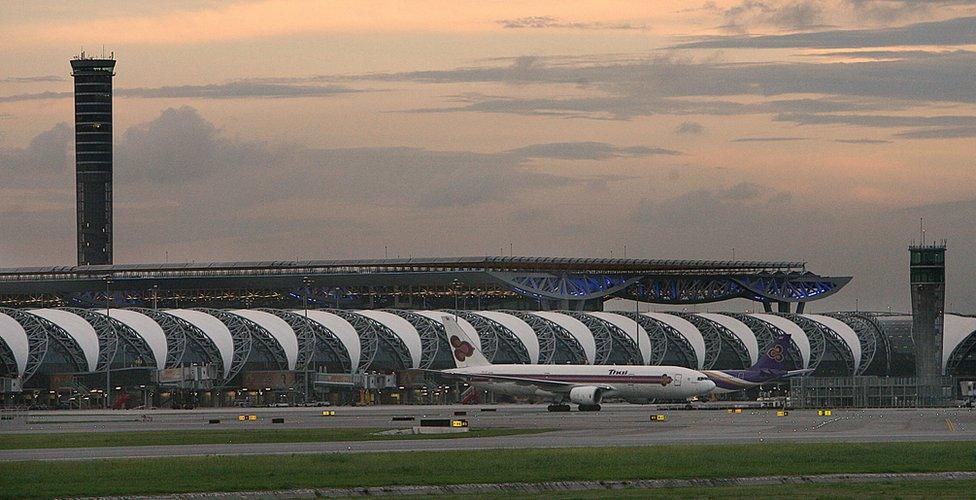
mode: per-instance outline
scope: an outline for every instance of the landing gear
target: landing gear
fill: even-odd
[[[569,412],[571,408],[568,404],[552,404],[548,406],[548,412]]]
[[[587,405],[581,404],[578,406],[578,410],[582,412],[591,411],[600,411],[601,409],[601,405],[599,404]]]

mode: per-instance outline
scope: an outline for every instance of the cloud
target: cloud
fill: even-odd
[[[842,124],[884,128],[889,127],[956,126],[976,126],[976,116],[964,115],[916,116],[841,114],[820,114],[784,113],[776,116],[776,121],[792,122],[801,125],[813,125]]]
[[[834,51],[804,54],[800,54],[805,57],[832,58],[869,59],[911,59],[937,57],[949,55],[959,55],[972,54],[974,51],[964,50],[958,50],[944,51],[922,50],[865,50],[843,51]]]
[[[573,142],[569,143],[558,143],[540,144],[518,148],[508,152],[517,157],[539,159],[537,158],[572,160],[601,160],[613,158],[636,158],[654,155],[681,155],[680,151],[662,148],[634,147],[618,147],[610,144],[597,142]]]
[[[687,121],[681,123],[675,130],[675,134],[690,135],[698,135],[704,133],[704,127],[700,124],[696,122]]]
[[[824,10],[822,5],[818,2],[808,0],[791,2],[780,4],[754,0],[745,0],[721,12],[726,23],[721,28],[736,32],[745,32],[755,26],[772,26],[778,28],[792,30],[803,30],[824,27]]]
[[[861,139],[837,139],[833,141],[835,142],[849,144],[888,144],[892,142],[888,140],[870,139],[863,138]]]
[[[768,137],[751,137],[737,138],[732,140],[731,142],[779,142],[798,141],[807,140],[807,138],[801,137],[773,136]]]
[[[49,182],[52,177],[65,172],[70,164],[70,158],[69,154],[72,148],[74,136],[72,127],[66,123],[59,123],[52,128],[35,136],[25,148],[14,148],[0,149],[0,186],[15,186],[36,182],[42,185]]]
[[[943,46],[970,45],[976,43],[976,17],[963,17],[946,20],[916,23],[896,28],[831,30],[782,35],[709,37],[695,42],[681,44],[671,47],[680,49],[731,48],[771,49],[778,48],[820,48],[824,49],[845,48],[904,46]]]
[[[357,92],[358,90],[336,85],[322,85],[318,86],[300,85],[289,85],[240,81],[220,84],[176,86],[153,88],[140,88],[118,89],[117,94],[124,97],[157,98],[186,98],[209,99],[245,98],[263,97],[274,98],[317,97]]]
[[[8,77],[0,78],[0,83],[31,83],[54,82],[60,82],[67,79],[63,77],[54,75],[42,75],[40,76],[14,77]]]
[[[531,16],[513,19],[499,20],[496,23],[506,29],[574,29],[597,30],[639,30],[648,28],[644,25],[637,25],[629,23],[579,22],[567,22],[555,17],[549,16]]]
[[[976,137],[976,126],[971,126],[967,127],[948,127],[928,129],[916,130],[894,134],[898,137],[910,139],[945,139],[968,138]]]
[[[812,113],[884,109],[889,111],[930,102],[955,102],[976,103],[976,94],[972,90],[972,67],[976,65],[976,52],[954,52],[926,58],[845,63],[746,63],[696,62],[668,57],[595,63],[591,59],[575,61],[565,59],[531,58],[518,60],[509,65],[360,76],[364,79],[434,83],[469,83],[494,82],[524,85],[565,85],[574,87],[574,95],[567,97],[488,96],[473,94],[455,95],[448,106],[407,110],[411,112],[437,113],[456,112],[504,113],[523,115],[620,120],[661,114],[676,115],[731,115],[794,111]],[[732,100],[744,95],[762,96],[768,100],[749,104]],[[799,94],[826,96],[815,98],[769,100],[773,96]]]
[[[114,94],[119,97],[136,98],[225,99],[254,98],[286,98],[325,97],[362,91],[338,85],[295,85],[249,81],[236,81],[227,83],[203,85],[169,86],[153,88],[114,88]],[[32,93],[4,96],[0,96],[0,103],[35,100],[72,98],[74,92],[49,92]]]

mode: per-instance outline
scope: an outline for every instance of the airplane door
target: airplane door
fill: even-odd
[[[681,386],[682,382],[682,378],[683,378],[681,374],[676,374],[674,377],[674,386],[679,387]]]

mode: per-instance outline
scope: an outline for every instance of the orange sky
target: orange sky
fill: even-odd
[[[0,230],[26,234],[22,239],[0,241],[0,266],[68,262],[72,259],[70,134],[57,126],[73,120],[67,59],[78,51],[115,51],[118,60],[115,97],[119,258],[126,261],[160,260],[167,253],[184,260],[368,256],[387,245],[406,255],[494,253],[516,239],[516,254],[603,255],[627,245],[632,255],[702,257],[746,256],[808,260],[817,272],[865,275],[850,287],[855,295],[882,281],[884,264],[898,265],[919,215],[964,247],[976,247],[976,236],[960,214],[976,214],[972,151],[976,145],[976,96],[972,83],[976,7],[891,0],[664,2],[632,1],[240,1],[228,2],[54,2],[5,4],[0,20],[5,42],[0,59],[0,167]],[[905,301],[893,284],[877,304]],[[210,199],[221,187],[241,195]],[[954,292],[976,296],[974,286]]]

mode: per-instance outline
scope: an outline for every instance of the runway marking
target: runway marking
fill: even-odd
[[[949,432],[956,432],[956,426],[954,422],[948,418],[945,418],[945,424]]]

